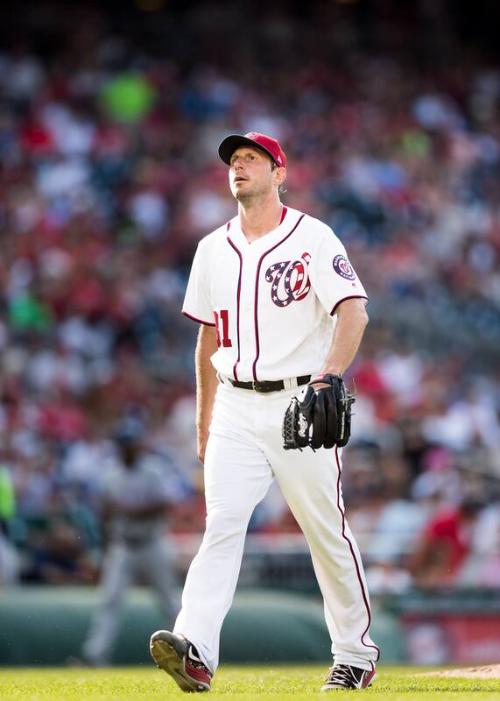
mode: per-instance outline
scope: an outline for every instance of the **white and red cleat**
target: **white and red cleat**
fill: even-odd
[[[212,673],[201,660],[195,647],[183,636],[164,630],[159,630],[152,634],[150,641],[150,653],[157,666],[169,674],[183,691],[190,692],[201,692],[210,691],[211,685]]]

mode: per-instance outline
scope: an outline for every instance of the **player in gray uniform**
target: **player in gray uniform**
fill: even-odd
[[[101,666],[109,663],[113,644],[116,635],[126,591],[132,583],[139,582],[151,586],[157,594],[162,615],[168,620],[173,620],[177,607],[175,596],[176,585],[172,552],[165,532],[167,508],[176,496],[165,469],[165,461],[159,456],[145,451],[141,445],[141,426],[131,419],[120,429],[115,438],[118,454],[116,463],[105,472],[102,485],[104,527],[107,545],[102,568],[101,591],[101,603],[94,615],[82,650],[84,662],[93,666]]]

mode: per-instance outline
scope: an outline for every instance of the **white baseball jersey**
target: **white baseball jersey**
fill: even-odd
[[[182,310],[185,315],[204,324],[215,326],[217,331],[218,349],[211,360],[217,372],[240,381],[276,380],[315,373],[321,369],[330,345],[334,322],[333,314],[340,302],[350,298],[367,298],[364,288],[349,262],[344,246],[329,227],[317,219],[291,208],[284,207],[280,224],[265,236],[249,243],[242,231],[237,217],[202,239],[199,244],[194,259]]]

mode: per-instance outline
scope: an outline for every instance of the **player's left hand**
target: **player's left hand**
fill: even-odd
[[[350,437],[351,415],[351,406],[354,401],[354,396],[348,392],[341,377],[337,375],[325,374],[314,378],[297,397],[293,398],[285,414],[282,431],[285,450],[301,448],[308,446],[314,449],[323,448],[342,447],[346,445]]]

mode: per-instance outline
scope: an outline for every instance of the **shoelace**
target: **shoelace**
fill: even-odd
[[[326,681],[345,685],[345,683],[349,685],[353,683],[352,673],[350,667],[346,665],[337,665],[330,668]]]

